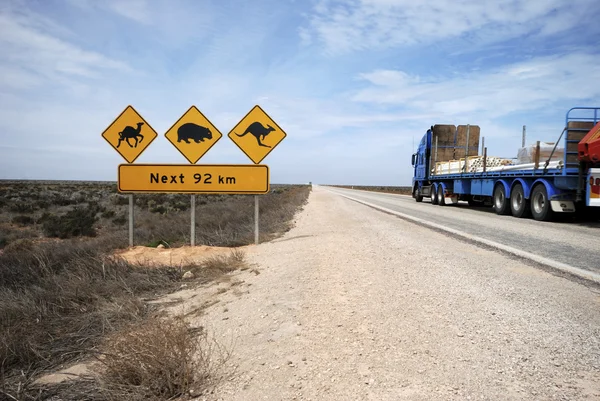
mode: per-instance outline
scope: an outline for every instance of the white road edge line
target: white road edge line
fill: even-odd
[[[451,228],[402,213],[336,192],[330,191],[338,195],[365,205],[400,217],[404,219],[408,220],[462,237],[471,241],[483,244],[544,265],[576,276],[600,284],[600,274],[595,273],[587,270],[572,266],[521,250],[499,243],[479,237]]]

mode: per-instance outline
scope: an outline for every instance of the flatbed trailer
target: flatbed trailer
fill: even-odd
[[[470,126],[466,126],[466,139],[457,144],[458,133],[453,134],[454,143],[450,143],[453,135],[442,137],[444,132],[450,132],[452,126],[433,125],[422,138],[417,151],[412,158],[414,173],[412,183],[412,194],[418,203],[429,197],[432,204],[445,205],[466,201],[472,206],[491,205],[497,214],[519,217],[531,217],[544,221],[552,220],[556,213],[569,213],[600,205],[600,171],[600,164],[595,153],[586,156],[582,155],[582,149],[597,149],[600,138],[600,107],[574,107],[566,113],[565,125],[548,159],[541,159],[538,141],[535,163],[525,164],[509,164],[488,169],[486,165],[490,159],[485,148],[482,155],[478,155],[479,147],[478,139],[479,127],[473,126],[475,135],[469,138]],[[440,166],[440,158],[437,152],[441,149],[441,159],[448,159],[448,155],[459,149],[465,157],[458,160],[461,172],[444,173]],[[469,171],[469,160],[483,162],[478,171]],[[562,144],[562,160],[552,160],[556,150]],[[443,160],[442,165],[448,166],[457,160]],[[443,138],[443,146],[438,146],[438,138]]]

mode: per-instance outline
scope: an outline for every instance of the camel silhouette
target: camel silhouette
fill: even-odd
[[[254,136],[257,140],[259,146],[271,148],[271,146],[266,145],[261,142],[270,132],[276,130],[268,124],[265,128],[260,122],[256,121],[249,125],[245,131],[241,134],[235,134],[240,137],[244,136],[249,133]]]
[[[119,137],[119,142],[118,140],[117,149],[124,139],[130,147],[137,147],[138,143],[138,137],[140,138],[139,141],[140,143],[144,138],[140,131],[141,131],[141,127],[144,123],[142,122],[137,123],[137,129],[130,126],[126,126],[122,131],[118,133]],[[135,145],[131,145],[129,141],[131,138],[135,139]]]

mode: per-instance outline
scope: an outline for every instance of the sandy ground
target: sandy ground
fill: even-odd
[[[315,188],[304,211],[298,217],[296,227],[279,240],[246,248],[248,258],[261,274],[245,271],[236,275],[236,289],[219,294],[219,301],[196,320],[226,344],[236,341],[228,367],[234,376],[200,398],[212,400],[503,400],[547,400],[600,399],[600,297],[598,289],[560,278],[500,254],[466,244]]]
[[[153,266],[168,265],[177,267],[189,264],[197,263],[203,259],[210,256],[230,252],[230,248],[202,246],[193,246],[195,247],[186,246],[178,248],[153,248],[141,246],[135,246],[116,253],[116,254],[131,263],[140,264],[150,267]]]

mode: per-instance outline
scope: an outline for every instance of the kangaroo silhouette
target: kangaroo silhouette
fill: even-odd
[[[249,133],[254,136],[257,140],[259,146],[271,148],[271,146],[266,145],[261,142],[270,132],[276,130],[268,124],[265,128],[260,122],[256,121],[249,125],[246,129],[243,134],[235,134],[240,137],[244,136]]]
[[[137,129],[130,126],[126,126],[122,131],[118,133],[119,137],[119,142],[118,140],[117,149],[124,139],[130,147],[137,147],[138,143],[138,138],[140,138],[139,141],[140,143],[144,138],[140,131],[141,131],[141,127],[144,123],[142,122],[137,123]],[[131,138],[135,139],[135,145],[131,145],[129,141]]]

